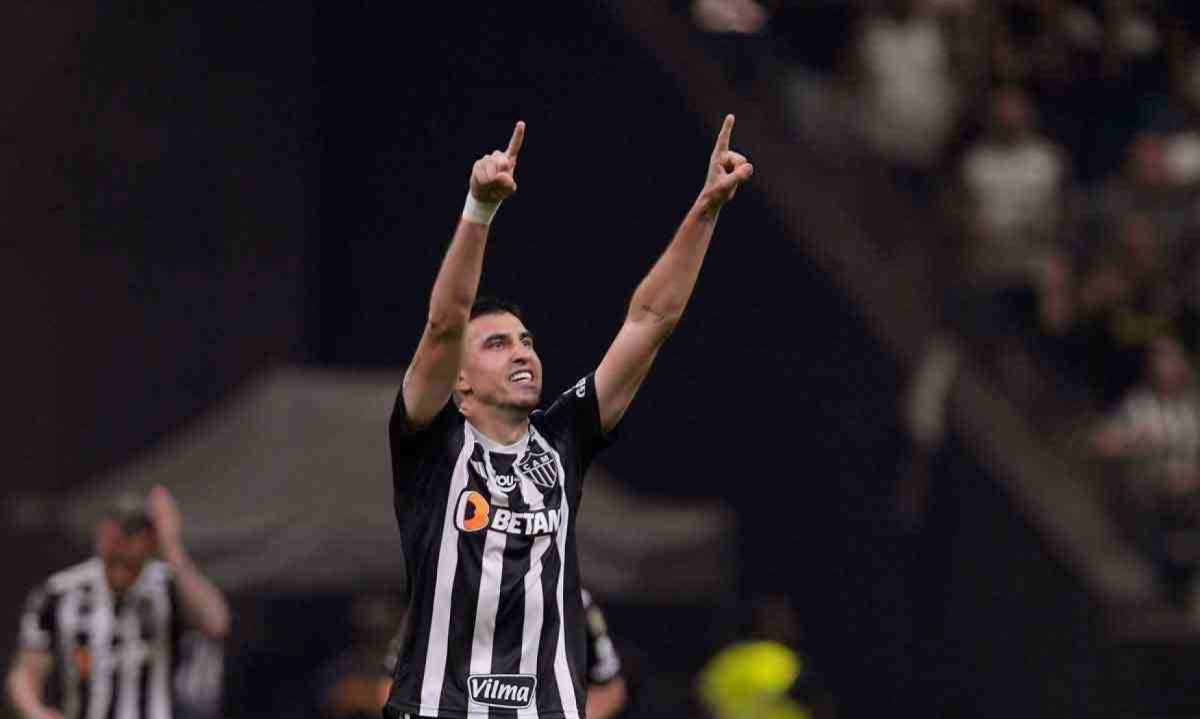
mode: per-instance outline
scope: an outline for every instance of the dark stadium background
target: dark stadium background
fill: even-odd
[[[632,33],[614,3],[339,2],[119,3],[49,0],[6,4],[0,15],[0,286],[4,286],[6,390],[4,488],[15,495],[66,493],[169,436],[266,366],[279,363],[372,369],[402,366],[416,345],[433,276],[463,199],[467,169],[479,154],[504,144],[516,118],[529,123],[516,196],[497,217],[483,287],[518,301],[537,335],[549,395],[595,366],[619,324],[628,297],[698,191],[720,114],[697,112],[676,75]],[[938,461],[927,522],[913,530],[892,509],[907,448],[900,422],[905,363],[873,333],[851,293],[829,276],[752,182],[724,212],[693,302],[628,417],[604,465],[633,491],[658,498],[717,497],[736,510],[739,520],[737,595],[785,591],[799,608],[804,650],[827,680],[844,716],[1098,716],[1138,699],[1161,657],[1194,656],[1194,647],[1131,646],[1110,636],[1099,602],[1048,545],[967,439],[953,432]],[[305,673],[335,653],[346,625],[347,597],[320,595],[303,600],[236,597],[227,702],[231,717],[304,710]],[[608,607],[614,633],[638,638],[633,717],[685,717],[689,677],[741,620],[715,607],[670,608],[616,603]],[[0,605],[3,657],[13,649],[18,608],[28,587],[81,552],[52,530],[8,532]],[[754,161],[786,150],[773,144],[743,144],[733,142]],[[249,626],[269,615],[275,623],[255,636],[276,648],[248,644]],[[815,187],[796,187],[794,203],[821,202]],[[759,104],[724,108],[747,121]],[[254,512],[229,496],[231,512]]]

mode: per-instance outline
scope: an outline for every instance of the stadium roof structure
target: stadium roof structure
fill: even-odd
[[[284,367],[267,370],[187,425],[138,456],[56,501],[53,516],[75,535],[84,538],[110,498],[126,492],[146,492],[157,483],[170,488],[183,512],[186,544],[195,559],[226,591],[277,594],[389,590],[402,586],[403,562],[393,509],[386,425],[400,372]],[[600,466],[592,466],[577,532],[581,566],[589,586],[602,596],[638,601],[691,602],[732,592],[734,515],[720,502],[632,496]]]

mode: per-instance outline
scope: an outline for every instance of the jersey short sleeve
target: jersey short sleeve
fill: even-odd
[[[41,586],[31,592],[25,603],[20,621],[19,638],[19,645],[22,650],[52,651],[56,634],[56,610],[58,597],[50,592],[47,586]]]
[[[393,470],[393,479],[395,487],[398,491],[402,489],[401,484],[413,475],[422,458],[428,456],[437,441],[442,440],[452,428],[455,418],[460,416],[453,402],[449,400],[428,426],[421,428],[414,428],[410,422],[401,389],[397,393],[389,424],[389,437]]]
[[[593,372],[581,379],[565,392],[544,412],[540,426],[544,426],[548,431],[573,446],[581,464],[580,472],[581,476],[596,455],[615,441],[617,433],[615,428],[606,434],[601,427],[599,404]]]

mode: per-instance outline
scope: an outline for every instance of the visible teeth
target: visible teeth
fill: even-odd
[[[514,374],[510,376],[510,380],[515,381],[519,381],[532,380],[532,373],[529,371],[521,371]]]

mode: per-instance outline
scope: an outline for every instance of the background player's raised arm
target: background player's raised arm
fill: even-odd
[[[179,594],[183,616],[187,625],[214,639],[222,639],[228,634],[231,622],[230,608],[222,592],[208,579],[199,570],[189,557],[182,540],[182,515],[169,491],[165,487],[157,486],[152,489],[149,499],[150,512],[154,525],[159,553],[163,560],[172,568]]]
[[[464,341],[470,310],[477,292],[488,232],[487,219],[465,208],[438,273],[431,295],[427,322],[419,344],[405,375],[402,391],[408,424],[414,428],[424,427],[440,412],[450,398],[460,367]],[[518,122],[506,150],[493,152],[475,161],[470,180],[470,197],[489,210],[516,192],[515,170],[525,131],[524,122]]]
[[[596,371],[595,379],[602,427],[606,432],[617,424],[646,376],[658,350],[677,324],[691,295],[714,230],[721,207],[733,197],[738,187],[752,176],[753,168],[745,157],[728,149],[735,117],[728,115],[725,119],[713,150],[704,187],[677,230],[670,244],[635,291],[624,323]]]

